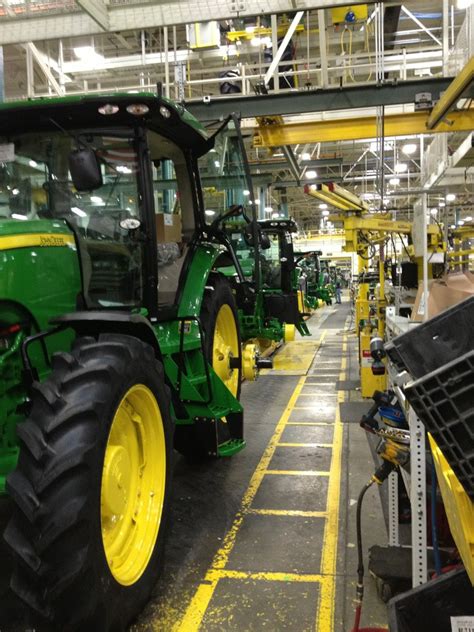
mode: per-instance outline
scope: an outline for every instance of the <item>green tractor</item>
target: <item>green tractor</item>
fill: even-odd
[[[295,253],[296,261],[296,283],[299,289],[302,293],[305,308],[309,311],[319,309],[319,299],[317,295],[320,273],[320,267],[319,256],[322,254],[321,251],[310,251],[302,253],[299,252]]]
[[[255,373],[242,356],[239,320],[231,283],[219,270],[237,260],[228,243],[209,230],[199,164],[207,161],[226,125],[212,138],[186,110],[152,94],[116,94],[105,97],[79,97],[2,104],[0,112],[0,493],[8,496],[13,509],[4,536],[15,557],[10,588],[36,613],[59,629],[112,630],[125,628],[148,600],[160,569],[169,504],[173,446],[188,457],[233,455],[244,447],[243,412],[239,399],[242,372]],[[228,183],[232,198],[240,186],[238,179]]]
[[[256,207],[249,167],[237,118],[233,116],[217,133],[217,138],[211,151],[200,160],[205,212],[208,233],[218,240],[227,244],[228,250],[234,257],[223,263],[218,269],[232,284],[237,303],[244,350],[245,366],[251,371],[253,366],[264,366],[264,360],[258,359],[259,352],[271,349],[272,344],[294,340],[296,327],[303,336],[309,333],[298,309],[298,295],[293,286],[294,262],[291,233],[296,231],[296,225],[292,220],[266,221],[256,221]]]
[[[295,272],[291,231],[297,230],[295,223],[290,220],[260,220],[250,219],[244,207],[237,206],[214,220],[213,229],[229,239],[229,248],[237,254],[237,261],[231,266],[221,270],[233,283],[238,305],[243,341],[249,341],[243,351],[256,343],[259,351],[270,349],[272,344],[294,341],[296,329],[303,335],[309,335],[300,307],[299,294],[294,285],[294,276]]]
[[[316,251],[301,252],[296,254],[296,262],[300,284],[304,290],[305,298],[307,306],[311,309],[316,309],[319,305],[319,299],[330,306],[335,295],[334,287],[330,280],[329,268],[327,262],[321,260],[322,251],[318,250]]]

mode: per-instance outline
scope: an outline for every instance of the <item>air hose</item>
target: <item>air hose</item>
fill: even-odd
[[[356,512],[357,547],[358,557],[356,596],[355,617],[354,624],[351,632],[387,632],[386,628],[375,627],[365,628],[360,628],[360,623],[364,590],[364,570],[361,521],[362,502],[366,493],[373,483],[381,484],[397,466],[393,463],[384,459],[384,461],[364,486],[361,491],[358,498]]]

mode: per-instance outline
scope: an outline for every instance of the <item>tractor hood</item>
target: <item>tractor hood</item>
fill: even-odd
[[[141,125],[155,131],[172,140],[183,149],[190,149],[199,156],[208,150],[208,136],[201,124],[183,107],[167,99],[148,93],[132,94],[115,93],[101,96],[85,96],[39,99],[0,104],[0,136],[37,131],[65,129],[104,129],[131,128]]]

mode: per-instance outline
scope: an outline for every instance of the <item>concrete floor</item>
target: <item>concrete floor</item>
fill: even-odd
[[[367,438],[357,423],[340,423],[338,403],[345,401],[361,401],[358,391],[337,391],[337,379],[357,379],[357,340],[349,332],[349,303],[320,309],[308,322],[312,336],[304,339],[312,353],[304,371],[294,366],[294,355],[305,354],[300,341],[288,363],[278,362],[278,369],[264,373],[255,383],[244,383],[242,392],[245,414],[247,448],[232,458],[191,465],[176,453],[172,512],[163,573],[151,600],[132,628],[133,632],[161,631],[165,632],[282,630],[330,632],[347,632],[352,628],[356,570],[355,525],[355,499],[374,468]],[[374,544],[386,544],[387,536],[377,489],[368,492],[364,508],[364,551]],[[4,584],[8,573],[0,545],[0,630],[25,630],[22,610],[13,604]],[[377,596],[373,580],[367,576],[362,625],[383,625],[386,621],[386,607]],[[7,601],[13,608],[7,613]]]
[[[294,353],[288,352],[287,362],[275,363],[279,368],[262,374],[257,382],[243,384],[242,399],[245,409],[247,449],[228,461],[212,462],[197,468],[177,457],[172,523],[163,575],[149,604],[133,627],[133,632],[163,631],[191,632],[282,630],[330,632],[347,632],[352,628],[357,560],[355,544],[355,499],[374,468],[366,436],[357,423],[343,424],[339,421],[338,401],[362,401],[358,391],[336,391],[336,379],[357,379],[358,368],[356,338],[343,332],[350,324],[348,303],[319,310],[308,322],[312,336],[301,340],[322,343],[313,346],[314,358],[306,371],[298,371],[294,363]],[[378,492],[375,488],[367,494],[364,507],[365,552],[371,544],[386,544],[387,538]],[[387,607],[378,597],[372,578],[367,577],[362,625],[385,625]]]

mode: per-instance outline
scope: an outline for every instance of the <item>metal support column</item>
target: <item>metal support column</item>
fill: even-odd
[[[278,50],[278,30],[277,15],[272,13],[271,18],[271,28],[272,48],[273,53]],[[279,78],[278,65],[274,68],[273,79],[273,87],[274,91],[279,92],[280,88],[279,82]]]
[[[423,321],[427,321],[429,317],[429,298],[428,275],[428,255],[427,238],[423,239],[423,283],[424,305]],[[423,216],[423,230],[422,234],[426,236],[427,234],[427,215],[428,211],[427,206],[427,193],[422,193],[422,205],[421,205]]]
[[[3,48],[4,47],[0,46],[0,101],[1,103],[4,99],[5,94],[4,87],[4,57]]]
[[[273,59],[264,77],[264,83],[267,87],[271,79],[280,62],[283,55],[296,29],[304,14],[304,11],[298,11],[295,15],[277,51],[273,51]]]
[[[449,43],[449,0],[443,0],[442,17],[442,31],[443,69],[443,74],[449,76],[448,69]]]
[[[165,91],[165,97],[170,99],[170,76],[169,57],[168,34],[168,26],[163,26],[164,52],[165,76],[165,83],[164,87]]]
[[[426,582],[428,578],[427,573],[427,540],[426,531],[427,527],[426,512],[426,463],[425,430],[423,425],[410,406],[408,418],[410,431],[410,481],[411,521],[412,563],[412,583],[413,587],[417,586]]]
[[[26,46],[26,65],[27,87],[27,98],[34,98],[35,94],[34,87],[34,67],[33,56],[31,50]]]
[[[399,523],[398,500],[398,472],[393,472],[389,475],[388,482],[388,511],[389,533],[389,546],[400,546],[399,533]]]
[[[326,34],[325,11],[324,9],[319,9],[318,12],[319,38],[321,61],[321,88],[328,88],[328,70],[327,47]]]

